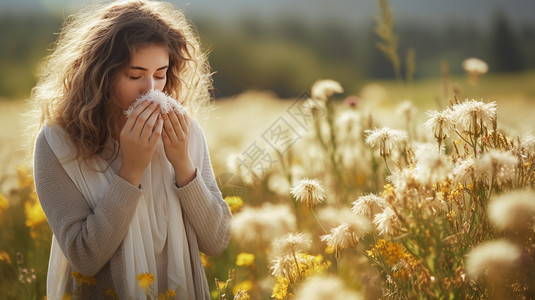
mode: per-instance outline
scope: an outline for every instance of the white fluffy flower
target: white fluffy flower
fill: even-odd
[[[298,185],[291,189],[291,194],[298,200],[296,201],[304,202],[308,208],[311,208],[318,204],[323,202],[326,198],[324,190],[317,179],[302,179]]]
[[[449,175],[449,178],[454,182],[461,183],[465,183],[472,180],[472,176],[474,173],[474,166],[475,160],[471,157],[465,158],[467,159],[457,161],[457,162],[454,166],[452,171]]]
[[[274,205],[270,203],[266,203],[259,207],[245,207],[233,217],[232,233],[235,240],[242,245],[249,245],[257,243],[269,243],[274,238],[295,230],[296,228],[296,219],[291,209],[288,205]]]
[[[417,110],[416,106],[415,106],[411,100],[405,100],[399,104],[396,110],[396,114],[400,115],[408,119],[412,118],[412,116],[416,114]]]
[[[488,211],[489,219],[495,226],[501,230],[510,229],[517,229],[531,226],[532,222],[535,217],[535,194],[533,191],[525,190],[519,190],[500,195],[490,202]]]
[[[440,111],[428,111],[427,114],[429,116],[429,120],[423,124],[424,126],[429,129],[433,132],[435,138],[443,140],[447,136],[454,131],[454,126],[455,122],[452,114],[452,110],[448,108],[439,112]]]
[[[462,62],[462,66],[464,70],[468,73],[473,74],[478,74],[476,75],[487,73],[488,71],[488,67],[487,63],[480,59],[472,57],[467,59]]]
[[[447,156],[444,155],[438,152],[435,144],[422,144],[417,147],[415,151],[416,166],[415,173],[415,177],[421,184],[427,185],[443,181],[451,171],[452,165]]]
[[[314,83],[311,89],[311,94],[312,98],[326,101],[330,97],[335,94],[339,93],[343,93],[344,91],[343,87],[337,82],[333,80],[329,79],[322,79],[324,80],[319,80]]]
[[[374,219],[374,223],[376,227],[380,234],[385,235],[392,235],[394,231],[394,227],[398,221],[398,220],[397,216],[392,208],[388,207],[386,207],[383,212],[375,215]]]
[[[300,287],[296,294],[295,300],[323,300],[327,299],[332,300],[358,300],[363,299],[360,295],[346,288],[343,282],[339,278],[330,276],[329,277],[323,276],[319,276],[315,277],[312,277],[306,280]]]
[[[496,102],[492,102],[486,103],[478,101],[472,99],[453,106],[452,115],[453,120],[456,120],[456,124],[457,128],[464,131],[468,131],[473,132],[475,126],[479,126],[481,121],[485,126],[490,126],[496,118],[497,112],[497,106]]]
[[[303,233],[289,233],[285,235],[277,238],[273,242],[273,251],[282,255],[297,253],[298,252],[309,249],[312,243],[312,241],[309,234]]]
[[[325,242],[329,246],[335,250],[347,248],[355,248],[357,245],[359,239],[365,235],[363,232],[359,232],[349,224],[345,223],[331,229],[329,234],[321,236],[320,239]]]
[[[335,120],[335,126],[337,129],[339,143],[347,142],[353,145],[353,142],[359,140],[361,136],[361,116],[356,111],[352,110],[344,111],[337,116]]]
[[[504,240],[495,240],[493,241],[486,242],[474,248],[468,253],[465,266],[466,266],[466,270],[469,277],[476,279],[489,273],[496,275],[498,275],[515,264],[520,257],[521,251],[518,246]]]
[[[396,147],[407,138],[407,134],[404,131],[392,129],[385,127],[384,128],[364,131],[369,134],[366,139],[366,143],[372,146],[379,145],[380,155],[383,157],[389,157],[393,149]]]
[[[158,102],[160,109],[162,113],[167,113],[172,110],[176,112],[176,113],[185,114],[186,112],[185,108],[176,100],[168,95],[164,92],[157,90],[152,89],[134,101],[134,103],[124,112],[126,116],[130,116],[130,115],[136,107],[144,101],[148,100],[152,102]]]
[[[372,215],[373,207],[377,206],[383,209],[386,205],[385,199],[374,194],[369,194],[360,197],[353,202],[352,210],[355,214],[359,215],[370,216]]]
[[[530,152],[533,155],[535,155],[535,136],[528,136],[523,139],[521,143],[522,147],[524,147],[526,151]]]
[[[325,227],[330,228],[335,227],[344,223],[348,222],[355,217],[355,216],[350,209],[344,206],[340,207],[335,207],[330,205],[320,208],[317,213],[317,216],[319,220]]]
[[[490,178],[494,178],[498,184],[513,180],[516,173],[516,168],[519,162],[518,157],[507,151],[503,151],[492,149],[486,153],[478,160],[474,166],[477,174],[481,175],[485,175]]]

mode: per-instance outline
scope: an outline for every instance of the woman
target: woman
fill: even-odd
[[[197,122],[186,114],[171,111],[163,113],[156,102],[144,101],[127,116],[123,113],[142,95],[151,90],[162,90],[193,112],[198,112],[209,99],[211,83],[209,69],[196,37],[182,14],[168,4],[143,0],[129,0],[116,2],[80,13],[66,22],[52,52],[41,68],[39,81],[32,94],[32,101],[40,106],[40,130],[36,138],[34,154],[34,170],[37,193],[54,235],[51,252],[47,282],[48,299],[60,299],[65,295],[75,295],[80,299],[103,299],[107,297],[125,299],[144,299],[147,295],[176,294],[176,299],[211,299],[199,252],[216,256],[225,249],[230,239],[231,214],[216,184],[204,136]]]

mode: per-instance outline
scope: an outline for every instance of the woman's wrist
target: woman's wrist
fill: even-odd
[[[195,168],[192,163],[189,159],[183,163],[179,165],[173,167],[175,171],[175,180],[178,187],[182,187],[186,185],[190,182],[195,178],[196,171]]]
[[[136,174],[136,172],[133,172],[123,165],[122,164],[117,174],[120,177],[134,186],[139,187],[141,178],[141,174]]]

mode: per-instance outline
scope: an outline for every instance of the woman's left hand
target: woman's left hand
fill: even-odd
[[[195,176],[195,169],[189,156],[188,149],[191,121],[187,115],[178,113],[178,114],[172,110],[166,114],[162,114],[164,122],[162,134],[162,138],[164,145],[165,153],[168,159],[175,171],[175,177],[177,185],[180,187],[184,186],[192,180]]]

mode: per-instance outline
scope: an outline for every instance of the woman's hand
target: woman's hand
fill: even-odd
[[[189,117],[180,113],[178,114],[172,110],[166,114],[162,114],[164,122],[164,129],[162,133],[162,138],[167,158],[175,170],[175,176],[176,184],[180,187],[184,186],[192,180],[195,176],[195,169],[189,157],[188,148],[190,129],[191,122]]]
[[[122,163],[118,175],[135,186],[139,186],[142,174],[151,160],[158,141],[161,135],[163,126],[163,120],[160,114],[160,109],[157,102],[145,101],[137,106],[127,120],[120,133],[120,146],[122,158]]]

